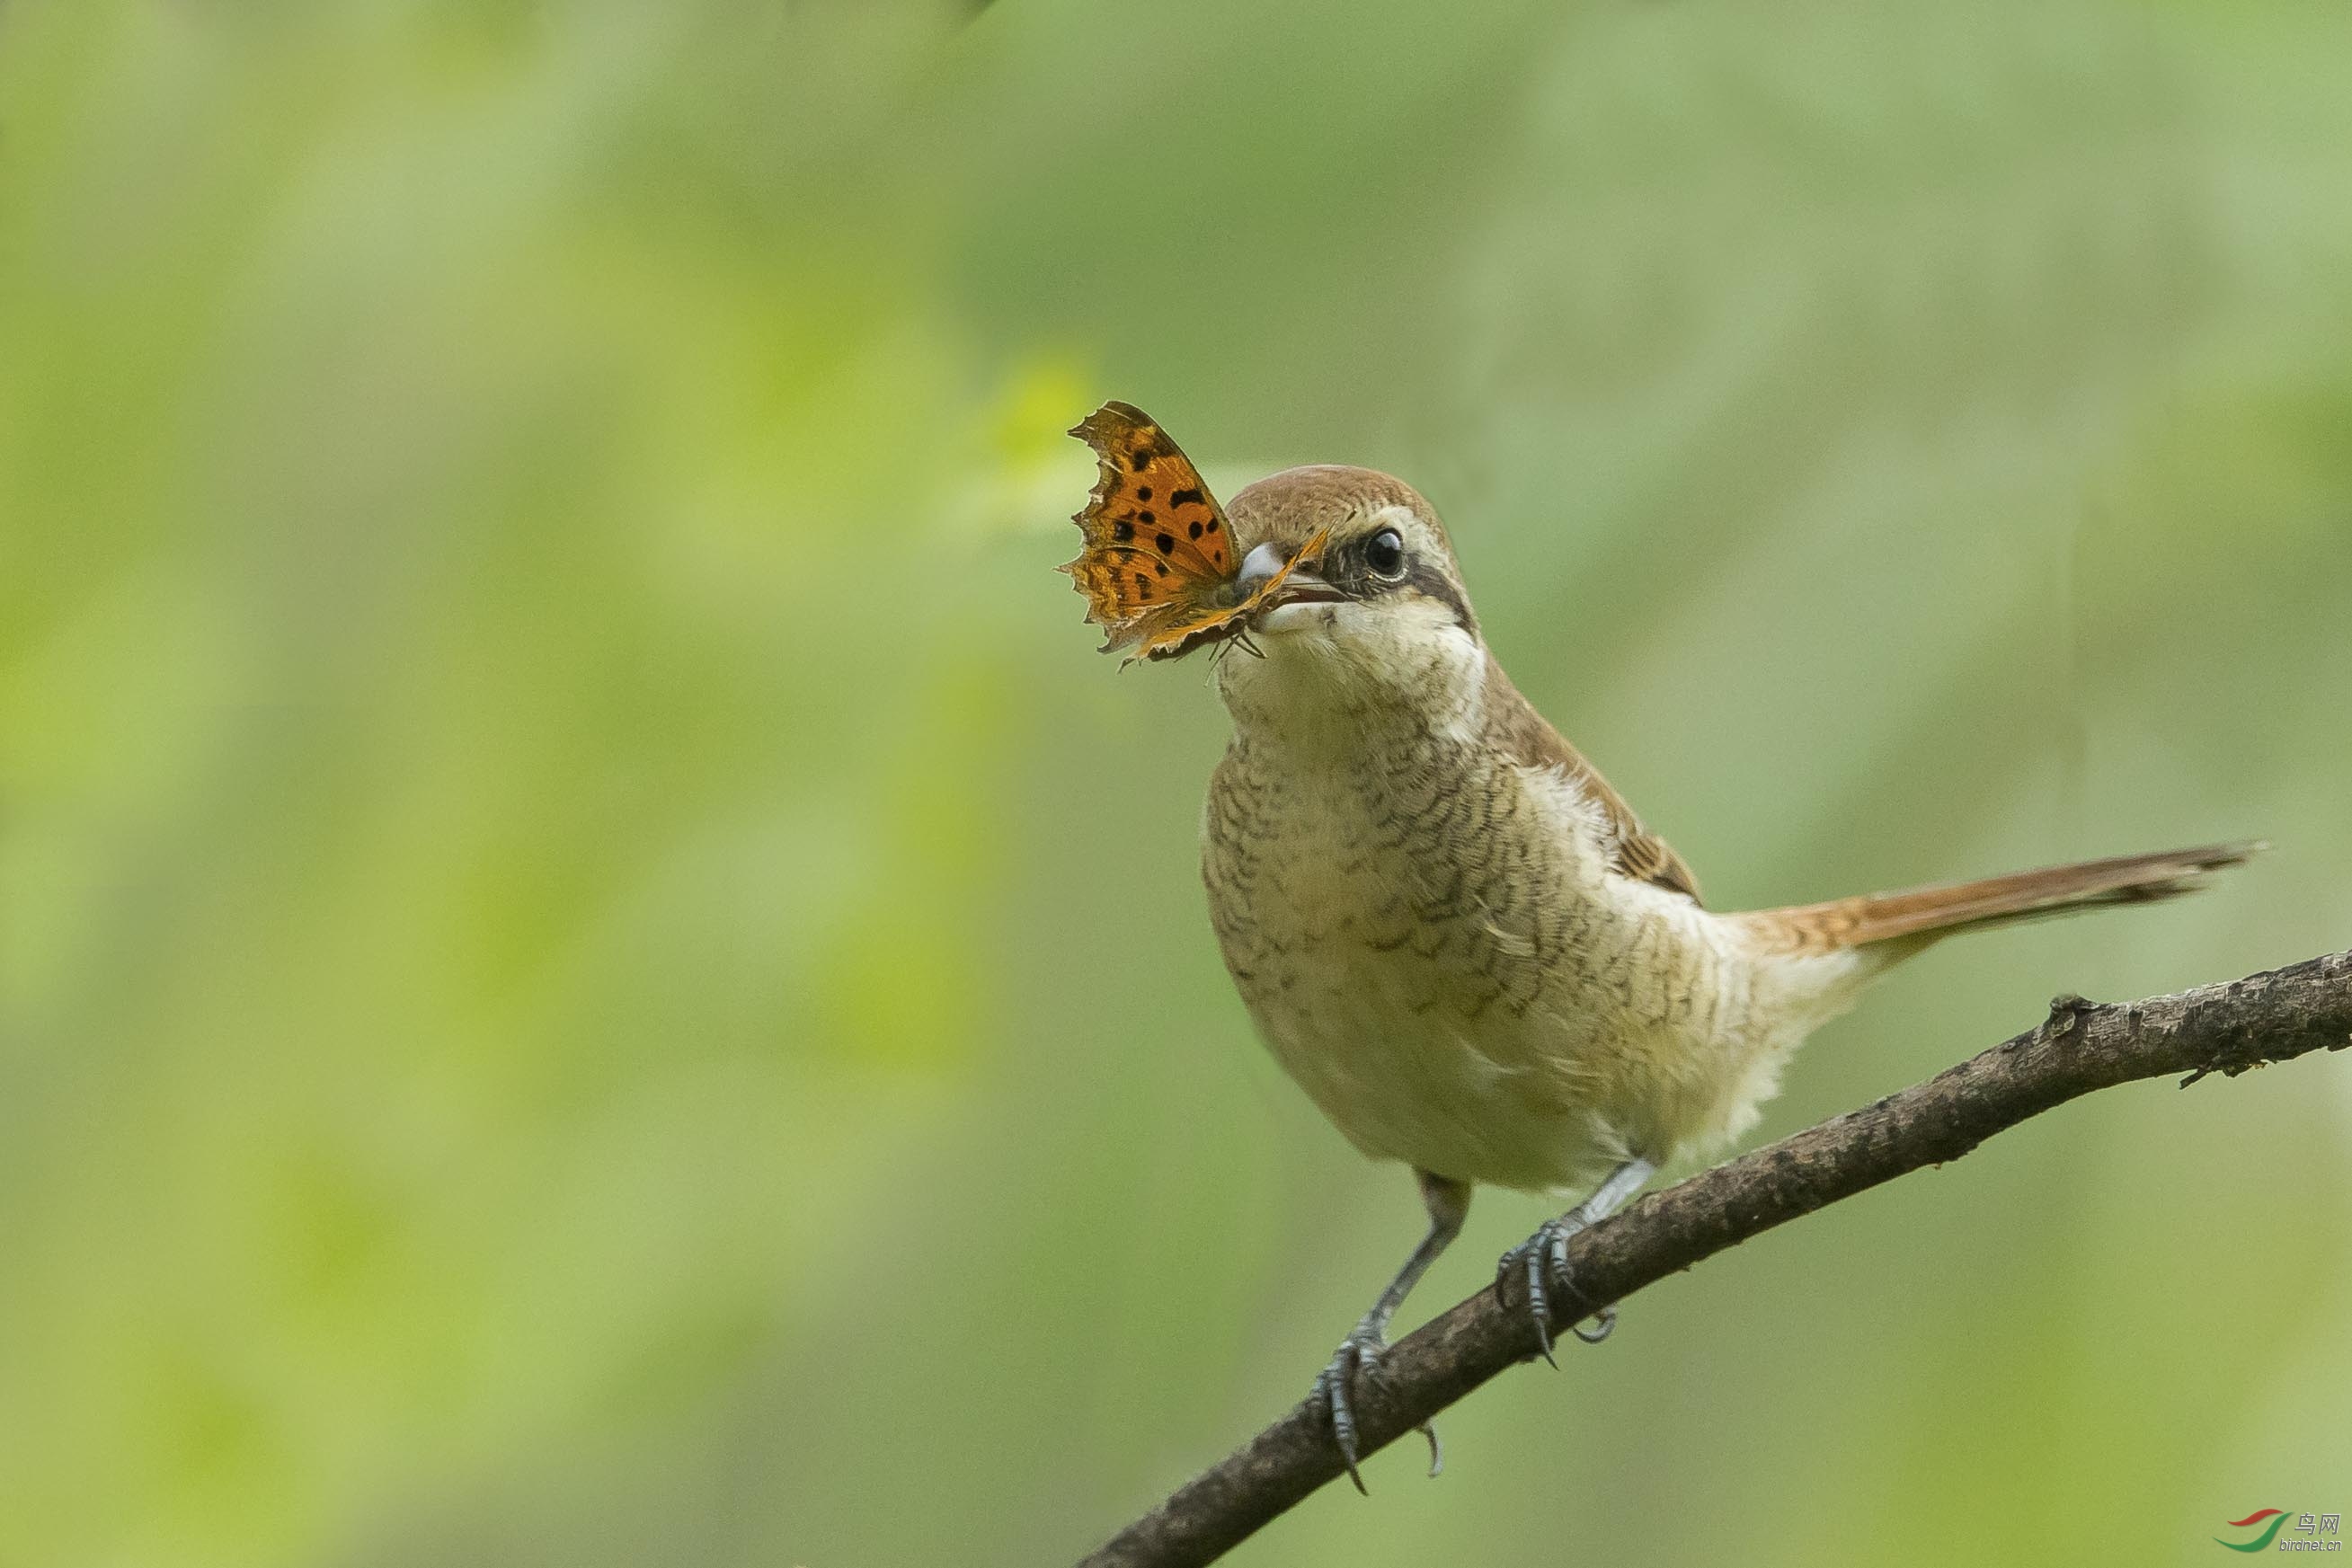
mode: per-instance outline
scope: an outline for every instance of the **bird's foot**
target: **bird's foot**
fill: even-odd
[[[1359,1427],[1355,1409],[1356,1391],[1360,1382],[1379,1378],[1379,1363],[1387,1349],[1382,1326],[1366,1319],[1349,1333],[1316,1380],[1311,1396],[1327,1404],[1333,1437],[1351,1481],[1360,1494],[1369,1495],[1359,1470]],[[1433,1423],[1423,1423],[1418,1429],[1428,1438],[1431,1453],[1429,1474],[1433,1478],[1443,1470],[1443,1448]]]
[[[1505,1303],[1504,1287],[1515,1270],[1524,1272],[1528,1307],[1543,1359],[1556,1367],[1549,1325],[1550,1295],[1554,1287],[1573,1294],[1574,1289],[1566,1260],[1569,1240],[1590,1224],[1580,1211],[1572,1211],[1546,1221],[1527,1241],[1505,1253],[1498,1261],[1495,1289],[1497,1304]],[[1580,1321],[1570,1329],[1580,1340],[1597,1344],[1607,1338],[1614,1327],[1616,1313],[1614,1304],[1604,1305],[1591,1317],[1591,1329]]]

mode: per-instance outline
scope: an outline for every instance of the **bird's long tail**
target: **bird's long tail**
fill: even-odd
[[[2215,871],[2244,862],[2266,845],[2251,841],[2162,852],[2120,856],[1977,880],[1737,915],[1766,945],[1783,951],[1816,953],[1870,947],[1888,958],[1904,956],[1948,934],[2112,904],[2161,900],[2196,890]]]

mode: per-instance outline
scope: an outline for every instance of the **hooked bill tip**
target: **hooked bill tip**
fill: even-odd
[[[1243,587],[1252,587],[1271,578],[1280,571],[1286,563],[1272,542],[1263,542],[1252,549],[1243,559],[1236,582]]]

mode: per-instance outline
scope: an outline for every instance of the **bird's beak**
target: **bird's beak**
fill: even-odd
[[[1292,570],[1260,611],[1261,614],[1279,607],[1296,603],[1340,601],[1345,597],[1321,578],[1305,570]],[[1235,585],[1244,595],[1252,594],[1282,571],[1287,562],[1274,544],[1259,543],[1244,557]]]

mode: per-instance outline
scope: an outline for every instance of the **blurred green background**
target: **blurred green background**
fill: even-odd
[[[2251,833],[2280,847],[2201,899],[1943,947],[1813,1043],[1764,1125],[1775,1136],[1919,1078],[2035,1020],[2053,991],[2126,998],[2238,975],[2352,942],[2352,15],[2342,5],[1834,4],[858,5],[10,0],[0,19],[0,1565],[922,1564],[1066,1560],[1294,1401],[1421,1227],[1408,1176],[1360,1162],[1255,1046],[1214,953],[1193,865],[1198,800],[1224,727],[1201,662],[1118,673],[1060,576],[1091,466],[1063,430],[1106,395],[1151,409],[1225,489],[1293,461],[1359,461],[1407,476],[1447,515],[1499,654],[1730,908]],[[1236,1552],[1243,1563],[2210,1562],[2225,1519],[2352,1505],[2352,1063],[2326,1058],[2181,1094],[2162,1083],[2105,1093],[1644,1293],[1610,1344],[1499,1382],[1448,1418],[1444,1478],[1400,1448]],[[1469,1292],[1548,1206],[1488,1193],[1409,1319]]]

